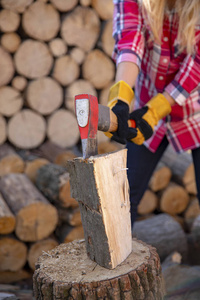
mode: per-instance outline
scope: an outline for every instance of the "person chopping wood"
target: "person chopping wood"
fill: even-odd
[[[128,177],[130,187],[131,217],[132,227],[137,216],[137,207],[148,185],[149,180],[158,162],[170,142],[175,151],[180,153],[191,149],[195,170],[198,197],[200,200],[200,0],[114,0],[113,35],[116,41],[112,59],[116,62],[116,83],[111,87],[108,100],[108,105],[117,116],[119,126],[117,132],[110,135],[116,141],[127,145],[128,153],[127,161]],[[129,107],[134,97],[134,111],[129,114]],[[134,128],[128,128],[128,119],[131,119]]]

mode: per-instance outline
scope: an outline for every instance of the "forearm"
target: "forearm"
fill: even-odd
[[[163,94],[168,101],[171,106],[175,104],[176,103],[174,99],[169,95],[169,92],[168,94],[165,90],[165,92],[163,92]]]
[[[115,81],[117,82],[121,80],[125,81],[130,87],[134,87],[135,85],[136,80],[139,72],[139,68],[138,67],[135,63],[129,62],[123,62],[119,63],[117,68]]]

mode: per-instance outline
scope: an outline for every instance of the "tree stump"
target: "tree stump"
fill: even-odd
[[[36,265],[36,270],[33,277],[34,281],[33,287],[36,299],[63,299],[130,299],[163,299],[164,293],[160,262],[159,257],[154,248],[140,241],[133,239],[132,244],[133,251],[126,260],[113,270],[106,269],[98,265],[87,257],[87,253],[85,247],[85,242],[82,240],[77,240],[67,244],[62,244],[47,253],[44,253],[39,259]]]

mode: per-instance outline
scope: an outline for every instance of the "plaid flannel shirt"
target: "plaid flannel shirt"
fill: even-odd
[[[161,44],[154,42],[150,29],[141,10],[141,6],[138,0],[114,0],[113,35],[116,41],[113,54],[113,58],[117,64],[124,61],[136,63],[140,70],[135,87],[135,105],[134,109],[142,107],[154,96],[158,93],[162,93],[166,90],[174,99],[176,104],[172,106],[172,112],[156,126],[154,135],[144,143],[152,152],[155,152],[162,140],[165,134],[175,151],[179,152],[200,147],[200,24],[196,25],[195,31],[196,51],[195,55],[188,55],[185,50],[180,52],[177,40],[178,24],[176,11],[167,11],[164,20]]]

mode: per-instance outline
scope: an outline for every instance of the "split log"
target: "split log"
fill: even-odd
[[[80,70],[79,66],[75,60],[70,56],[68,55],[64,55],[66,56],[63,56],[56,58],[52,76],[58,81],[61,85],[66,86],[70,84],[78,78],[80,74]]]
[[[87,52],[93,49],[96,43],[99,36],[100,30],[100,21],[97,15],[93,9],[86,7],[77,6],[72,13],[67,16],[62,23],[61,28],[61,36],[69,46],[77,46]]]
[[[22,270],[14,271],[0,271],[0,282],[3,284],[9,284],[18,282],[22,280],[28,279],[32,277],[32,273],[24,269],[20,269]]]
[[[26,98],[28,106],[32,109],[43,115],[49,115],[61,106],[63,99],[63,92],[61,86],[54,80],[50,77],[44,77],[33,81],[31,81],[28,85],[26,93]]]
[[[84,232],[83,227],[82,225],[74,227],[67,224],[68,223],[63,223],[62,225],[57,227],[56,230],[56,235],[60,242],[61,243],[69,243],[73,241],[79,239],[77,240],[84,239]]]
[[[0,271],[17,271],[24,267],[25,264],[27,259],[27,246],[22,242],[18,240],[13,237],[2,237],[4,238],[0,238]]]
[[[77,299],[81,298],[90,299],[154,299],[159,300],[164,298],[163,283],[159,258],[154,248],[139,241],[133,240],[132,245],[133,251],[125,261],[111,272],[111,271],[99,266],[88,258],[85,248],[85,243],[82,241],[75,241],[71,243],[61,245],[50,251],[48,255],[44,253],[39,259],[37,264],[37,268],[34,274],[33,280],[34,292],[36,299],[53,299],[53,297],[60,298],[72,298]],[[54,291],[51,289],[54,285]]]
[[[17,76],[15,77],[14,77],[12,81],[12,85],[16,90],[20,91],[24,91],[27,85],[27,79],[25,77],[21,76]]]
[[[78,1],[79,0],[69,0],[65,1],[61,0],[50,0],[50,1],[58,10],[62,12],[66,12],[71,10],[77,5]]]
[[[37,40],[48,41],[57,36],[60,26],[60,18],[59,14],[55,8],[50,4],[47,4],[40,1],[36,1],[31,4],[25,11],[22,18],[22,26],[27,35]]]
[[[114,153],[98,156],[93,156],[86,160],[79,158],[69,161],[67,167],[70,173],[71,194],[79,203],[86,242],[87,252],[90,258],[105,267],[113,269],[124,260],[132,252],[131,237],[130,208],[128,186],[128,182],[126,174],[126,160],[127,150],[125,149]]]
[[[29,149],[34,148],[38,146],[44,141],[46,134],[46,126],[45,119],[40,115],[28,109],[23,109],[12,117],[9,121],[8,124],[8,138],[11,143],[17,147],[21,148],[22,149]]]
[[[65,97],[65,107],[73,112],[75,112],[75,98],[74,100],[75,95],[82,94],[87,93],[85,94],[90,94],[97,97],[97,91],[89,81],[81,79],[78,80],[74,82],[66,88]]]
[[[92,0],[92,6],[98,14],[99,15],[101,19],[105,20],[112,19],[113,15],[114,6],[113,5],[113,1],[111,0]]]
[[[78,203],[75,199],[71,197],[70,186],[70,185],[69,181],[64,184],[64,185],[60,187],[59,192],[59,202],[62,208],[67,208],[71,207],[73,208],[78,207]]]
[[[4,117],[0,115],[0,145],[1,145],[6,141],[7,137],[7,126],[6,121]]]
[[[20,93],[20,92],[9,86],[2,86],[4,87],[0,87],[0,113],[5,116],[8,117],[10,117],[17,113],[22,107],[23,105],[23,99],[21,94]]]
[[[64,109],[59,109],[50,116],[48,120],[47,127],[47,135],[50,141],[55,144],[59,146],[64,148],[68,148],[72,147],[76,145],[79,139],[79,131],[76,118],[74,114],[71,113],[71,112]]]
[[[32,244],[28,252],[28,256],[27,258],[29,266],[32,270],[35,270],[35,264],[37,261],[40,255],[42,255],[42,253],[47,253],[47,251],[51,250],[57,246],[58,246],[58,242],[54,239],[53,238],[50,238],[43,240]]]
[[[3,32],[13,32],[17,30],[19,26],[20,22],[20,18],[19,14],[16,13],[12,11],[7,9],[4,9],[0,11],[0,30]]]
[[[74,47],[71,51],[70,54],[73,59],[79,64],[77,65],[81,65],[83,62],[85,58],[85,52],[83,51],[84,50],[78,47]]]
[[[157,195],[150,190],[146,190],[146,191],[143,196],[138,206],[138,213],[141,215],[146,215],[154,212],[158,206],[158,199]]]
[[[10,210],[3,198],[1,194],[0,195],[0,234],[8,234],[12,233],[15,229],[15,224],[16,222],[15,217]]]
[[[80,0],[80,4],[83,6],[87,6],[91,5],[91,0]]]
[[[170,254],[175,251],[179,252],[182,256],[184,260],[187,258],[187,242],[185,234],[179,223],[175,221],[172,217],[166,214],[159,214],[154,217],[147,219],[143,221],[136,221],[134,225],[133,232],[136,237],[149,244],[150,244],[156,248],[162,262]]]
[[[67,48],[68,50],[67,46],[64,41],[60,38],[56,38],[52,40],[49,43],[49,47],[54,57],[58,57],[63,55],[67,53]]]
[[[10,174],[1,178],[0,183],[0,190],[5,200],[16,217],[16,227],[15,232],[18,238],[23,241],[37,241],[43,239],[47,237],[54,231],[57,224],[58,219],[58,215],[56,210],[36,188],[28,178],[23,174]]]
[[[19,47],[16,53],[15,52],[14,60],[17,72],[21,75],[22,75],[30,79],[33,79],[48,75],[52,67],[53,61],[53,60],[52,56],[48,47],[45,43],[37,41],[31,40],[25,40]]]
[[[0,86],[3,86],[9,83],[13,77],[15,71],[14,66],[11,55],[1,47],[0,48],[0,70],[1,68],[0,77]]]
[[[157,192],[167,187],[169,183],[172,176],[172,173],[170,169],[166,166],[161,163],[159,163],[152,175],[149,184],[149,186],[152,191]]]
[[[200,263],[200,254],[199,256],[200,250],[200,215],[198,215],[196,219],[194,221],[191,229],[191,233],[187,235],[188,245],[188,260],[190,264],[195,265],[199,265]]]
[[[17,1],[13,0],[2,0],[1,3],[2,7],[7,9],[10,10],[20,13],[23,13],[28,6],[34,1],[32,0],[21,0]]]
[[[0,176],[3,176],[10,173],[22,173],[24,172],[25,164],[24,162],[19,155],[15,152],[13,148],[6,143],[2,144],[4,145],[0,145]]]
[[[83,64],[83,70],[82,68],[83,74],[83,78],[91,82],[95,88],[100,89],[104,88],[107,85],[112,81],[114,77],[115,69],[113,62],[101,51],[99,49],[95,49],[88,54]]]
[[[194,164],[192,163],[191,163],[186,170],[183,176],[183,182],[188,193],[193,195],[197,195],[197,190],[195,176]]]
[[[48,160],[40,158],[36,159],[32,161],[28,162],[27,161],[24,172],[33,183],[35,183],[38,170],[44,165],[48,164],[49,162]]]
[[[113,28],[113,24],[112,20],[109,20],[105,25],[103,31],[101,39],[101,45],[103,50],[107,55],[111,57],[112,55],[115,43],[115,41],[113,37],[112,36]]]
[[[186,208],[189,202],[189,196],[186,190],[182,187],[175,183],[171,182],[167,187],[166,190],[165,188],[161,194],[161,195],[159,207],[161,211],[169,214],[174,215],[182,213]]]
[[[187,230],[190,232],[194,221],[200,214],[200,209],[199,200],[196,198],[195,198],[191,200],[187,208],[184,212],[184,221],[186,225]]]
[[[13,32],[9,32],[11,33],[6,33],[2,35],[1,40],[1,44],[4,48],[7,51],[11,53],[14,53],[18,48],[21,42],[21,38],[20,37],[17,33]]]

